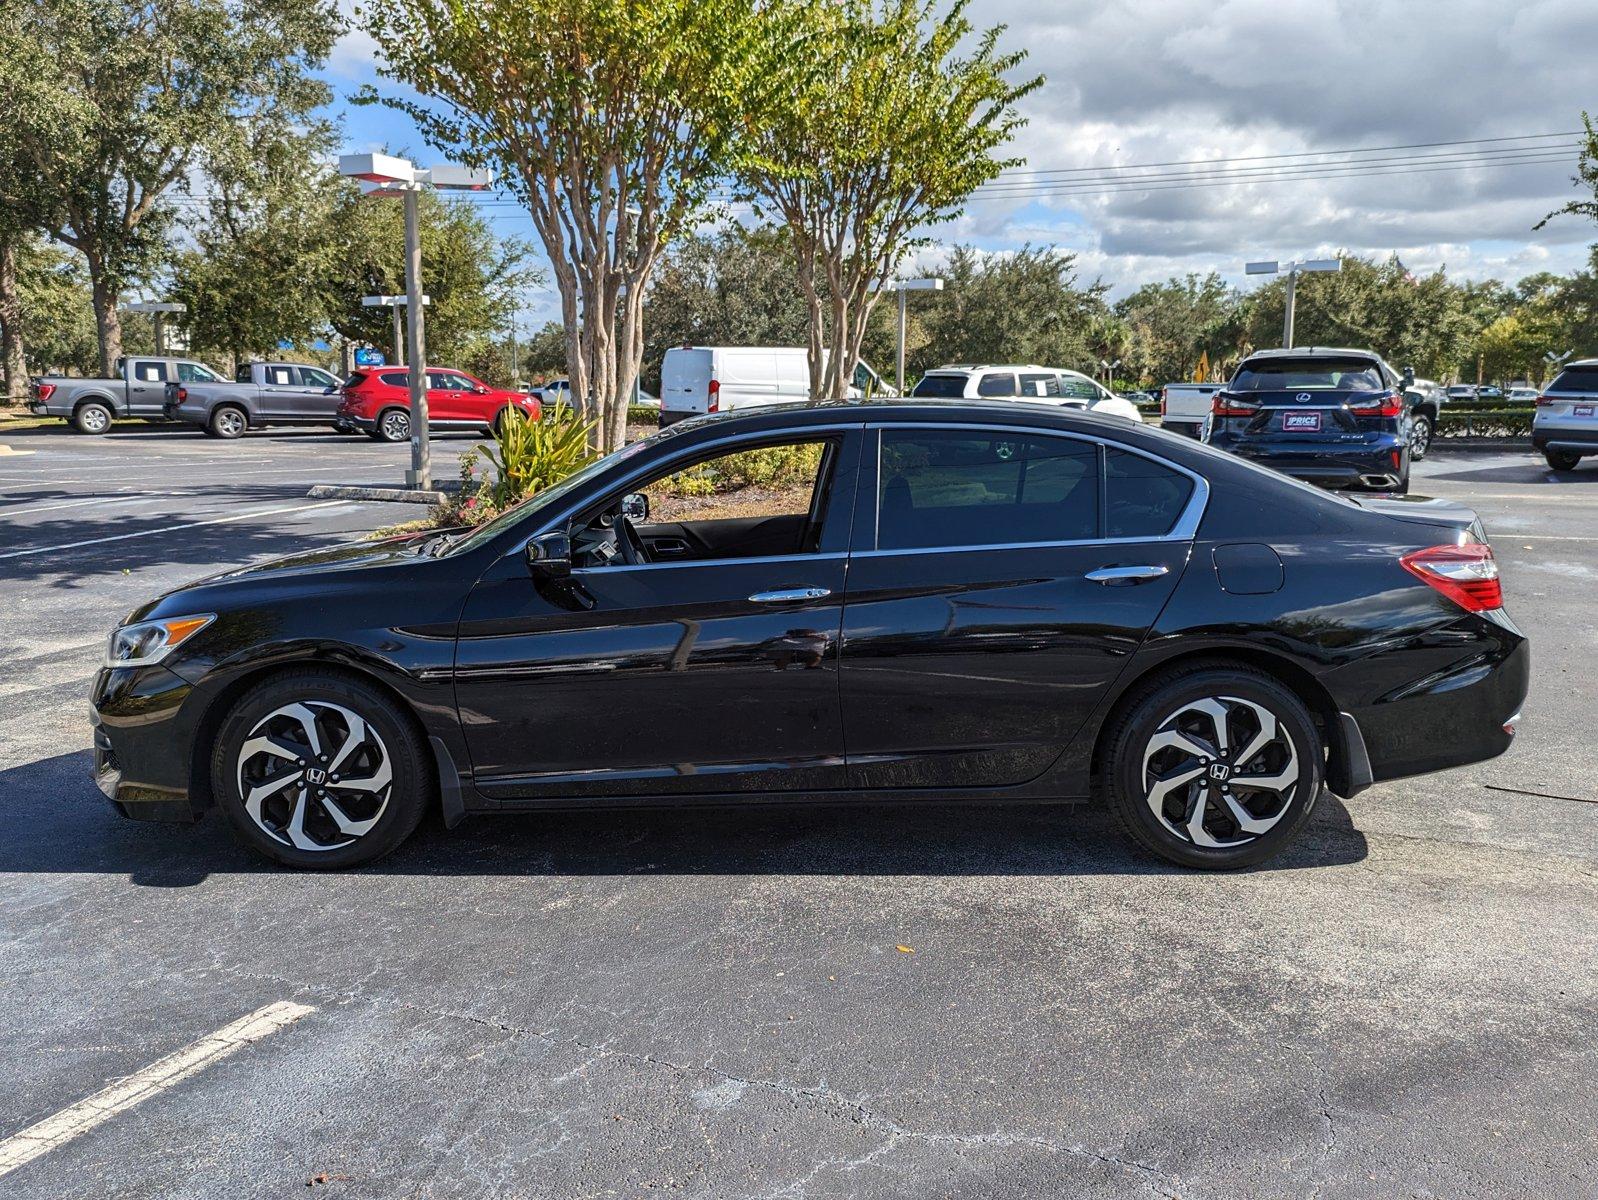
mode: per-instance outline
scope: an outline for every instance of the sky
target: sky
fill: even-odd
[[[1445,267],[1452,276],[1514,280],[1540,270],[1568,271],[1584,265],[1598,230],[1586,219],[1565,216],[1534,232],[1544,214],[1581,194],[1572,183],[1581,110],[1598,113],[1598,2],[1578,0],[973,0],[968,12],[977,25],[1007,25],[1000,47],[1029,52],[1018,78],[1041,73],[1046,82],[1020,104],[1026,120],[1011,153],[1026,162],[974,197],[962,217],[931,232],[940,243],[969,242],[992,252],[1048,243],[1076,253],[1081,276],[1110,284],[1112,298],[1166,276],[1213,271],[1247,287],[1246,260],[1324,257],[1341,251],[1383,257],[1396,253],[1417,274]],[[344,99],[364,82],[393,90],[374,70],[382,49],[358,28],[342,37],[326,68],[349,151],[404,147],[424,164],[437,160],[405,116],[385,109],[350,107]],[[489,198],[481,202],[500,231],[534,240],[531,221],[510,202]],[[526,295],[521,327],[534,327],[556,313],[554,292],[534,287]],[[908,269],[933,271],[943,252],[935,245]]]

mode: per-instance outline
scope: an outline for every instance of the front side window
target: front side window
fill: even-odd
[[[1097,448],[1093,443],[1064,438],[956,430],[884,430],[882,435],[878,487],[878,548],[883,550],[1084,540],[1096,538],[1099,529]]]
[[[1006,372],[986,374],[978,383],[978,395],[985,397],[1011,397],[1017,394],[1016,375]]]
[[[459,378],[446,371],[430,370],[426,372],[428,389],[444,391],[461,391]]]
[[[178,362],[176,366],[176,374],[178,382],[222,382],[221,377],[202,364],[186,362]]]
[[[314,367],[305,367],[300,370],[305,386],[330,388],[338,386],[338,381],[330,374]]]
[[[869,367],[862,363],[857,363],[853,375],[853,387],[866,397],[870,395],[878,388],[878,382]]]
[[[1067,398],[1088,401],[1094,401],[1100,398],[1097,390],[1090,381],[1070,376],[1063,376],[1060,381],[1061,394]]]

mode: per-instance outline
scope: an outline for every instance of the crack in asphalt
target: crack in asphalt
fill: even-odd
[[[313,995],[328,1000],[360,1000],[405,1011],[473,1024],[515,1037],[529,1037],[556,1049],[576,1049],[591,1056],[552,1082],[559,1083],[606,1059],[666,1070],[684,1076],[699,1075],[779,1095],[796,1103],[814,1105],[834,1117],[885,1133],[887,1139],[872,1152],[855,1159],[831,1159],[818,1165],[804,1178],[766,1195],[771,1199],[804,1196],[803,1188],[823,1171],[833,1167],[855,1170],[904,1142],[967,1149],[1034,1149],[1100,1163],[1136,1176],[1152,1194],[1171,1200],[1193,1200],[1195,1193],[1179,1193],[1180,1179],[1150,1164],[1079,1145],[1033,1135],[997,1131],[985,1134],[963,1134],[912,1129],[834,1090],[741,1076],[704,1064],[680,1063],[645,1053],[613,1049],[608,1043],[592,1043],[461,1010],[420,1005],[386,994],[365,992],[359,985],[343,989],[322,988],[275,974],[215,962],[200,971],[274,983],[302,995]]]

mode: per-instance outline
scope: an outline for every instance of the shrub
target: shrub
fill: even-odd
[[[775,489],[805,485],[813,481],[818,471],[822,448],[817,442],[766,448],[730,454],[661,480],[653,487],[664,495],[678,497],[696,497],[735,491],[748,487]]]
[[[439,524],[477,524],[560,482],[595,459],[588,442],[589,426],[568,409],[553,409],[543,420],[532,421],[513,408],[507,410],[496,429],[493,445],[480,444],[461,456],[461,492],[454,505],[445,505],[438,515]]]
[[[1446,438],[1469,437],[1522,437],[1530,434],[1535,413],[1534,407],[1483,409],[1468,412],[1450,411],[1451,406],[1440,413],[1436,430],[1437,436]]]

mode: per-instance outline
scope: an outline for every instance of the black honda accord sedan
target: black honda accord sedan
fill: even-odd
[[[451,826],[470,813],[661,803],[1084,801],[1101,796],[1144,847],[1188,867],[1240,867],[1277,854],[1307,821],[1323,786],[1346,798],[1375,782],[1485,759],[1507,748],[1528,685],[1529,645],[1504,611],[1494,555],[1470,510],[1440,501],[1338,498],[1177,435],[1087,413],[1041,406],[960,401],[817,404],[695,418],[628,447],[476,530],[323,548],[200,581],[138,608],[114,634],[93,691],[96,780],[127,817],[192,820],[215,806],[259,852],[296,867],[346,867],[394,850],[434,807]],[[764,481],[732,495],[694,495],[749,477]]]

